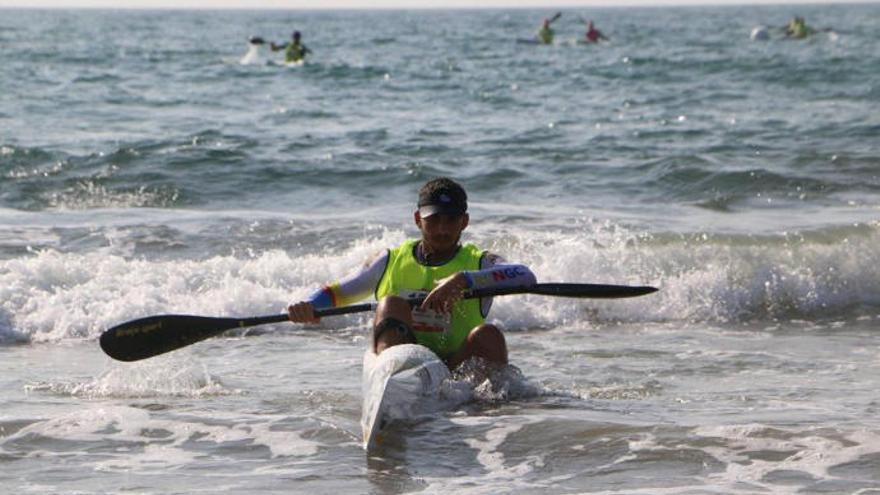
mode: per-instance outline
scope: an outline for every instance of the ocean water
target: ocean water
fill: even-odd
[[[554,47],[521,43],[552,10],[418,11],[128,11],[0,10],[0,493],[528,493],[729,494],[778,493],[880,494],[880,49],[880,4],[814,6],[563,10]],[[327,318],[318,326],[270,325],[232,333],[139,363],[117,363],[100,352],[100,332],[126,320],[159,313],[235,316],[272,314],[358,266],[371,255],[417,234],[412,219],[417,188],[441,174],[461,180],[471,197],[471,223],[465,238],[531,267],[541,281],[655,285],[659,293],[631,300],[595,301],[516,295],[497,299],[491,317],[505,327],[513,366],[494,388],[459,377],[474,395],[465,405],[392,427],[382,451],[369,456],[360,448],[361,360],[367,341],[369,314]],[[247,53],[249,35],[282,42],[297,28],[313,55],[303,67],[284,67],[278,53]],[[821,31],[805,41],[749,40],[754,25],[782,26],[796,14]],[[577,17],[588,16],[612,41],[597,47],[577,44],[585,29]]]

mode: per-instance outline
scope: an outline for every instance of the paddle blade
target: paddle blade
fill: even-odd
[[[107,355],[121,361],[135,361],[151,357],[184,347],[219,334],[227,330],[244,326],[245,321],[233,318],[221,318],[180,315],[157,315],[130,321],[108,329],[100,336],[100,346]]]
[[[551,296],[579,298],[624,298],[635,297],[649,294],[657,291],[657,288],[648,286],[630,286],[598,284],[543,283],[531,287],[530,293]]]
[[[547,296],[581,298],[598,298],[602,299],[635,297],[657,292],[657,288],[646,286],[632,286],[597,284],[563,283],[540,283],[529,286],[509,287],[479,289],[473,290],[466,294],[465,298],[486,297],[519,294],[534,294]]]

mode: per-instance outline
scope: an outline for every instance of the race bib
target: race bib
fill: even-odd
[[[423,310],[418,307],[412,309],[413,325],[413,330],[417,332],[444,333],[448,334],[451,327],[451,314],[440,313],[433,310]],[[416,291],[405,289],[400,292],[400,297],[408,298],[423,297],[427,296],[428,292],[424,291]]]

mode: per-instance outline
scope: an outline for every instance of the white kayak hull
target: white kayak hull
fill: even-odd
[[[390,421],[412,419],[422,415],[432,413],[443,407],[442,384],[451,377],[448,367],[434,353],[424,346],[413,344],[402,344],[387,349],[378,356],[370,349],[365,353],[363,371],[363,406],[362,411],[363,447],[369,451],[377,447],[382,441],[382,430]]]

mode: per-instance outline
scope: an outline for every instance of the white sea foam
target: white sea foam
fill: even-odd
[[[124,364],[109,362],[108,367],[100,376],[86,381],[62,382],[40,382],[27,385],[24,390],[31,392],[46,392],[89,399],[108,398],[170,397],[189,397],[198,398],[212,396],[240,394],[242,391],[226,387],[216,378],[210,375],[204,365],[188,364],[181,365],[180,360],[166,357],[159,357],[154,359]]]
[[[173,189],[158,189],[142,186],[128,190],[113,190],[91,180],[85,180],[76,183],[62,191],[49,194],[46,201],[49,206],[60,210],[78,210],[104,208],[162,207],[174,204],[180,193]]]
[[[196,413],[177,417],[166,417],[164,413],[126,406],[88,406],[51,418],[34,422],[11,435],[0,439],[0,452],[14,454],[26,444],[28,456],[68,455],[70,451],[34,449],[34,439],[40,439],[44,444],[54,442],[76,443],[84,450],[90,445],[102,445],[113,441],[117,446],[107,460],[97,460],[93,466],[99,470],[129,470],[155,472],[187,465],[206,455],[213,446],[247,446],[242,448],[266,447],[268,457],[307,457],[315,454],[319,443],[303,438],[302,432],[291,430],[283,425],[286,417],[266,414],[247,416],[213,412],[203,418]]]
[[[790,238],[659,238],[632,233],[619,226],[600,224],[569,233],[534,231],[506,237],[485,237],[477,230],[474,239],[512,260],[529,264],[541,282],[557,281],[656,285],[661,292],[636,299],[607,301],[528,296],[497,298],[493,312],[507,328],[558,326],[585,321],[643,321],[730,322],[782,318],[817,319],[832,318],[862,307],[880,307],[880,268],[872,261],[879,255],[878,226],[864,226],[841,238],[804,237]],[[39,342],[75,338],[94,338],[108,327],[136,317],[162,313],[185,313],[212,316],[267,314],[282,311],[288,302],[304,298],[313,290],[354,270],[372,255],[403,240],[403,231],[383,230],[355,240],[334,252],[310,252],[307,246],[291,251],[271,250],[240,256],[215,256],[199,260],[148,260],[114,253],[118,248],[82,253],[64,253],[52,250],[35,251],[32,255],[0,261],[0,334],[7,340],[23,337]],[[343,325],[346,319],[335,319],[324,325]]]
[[[766,478],[773,473],[785,471],[803,473],[813,480],[830,480],[841,479],[830,472],[831,468],[880,453],[880,432],[866,429],[846,429],[841,432],[823,428],[812,429],[771,427],[758,424],[697,427],[693,434],[706,438],[723,439],[723,446],[707,447],[702,449],[726,465],[725,471],[707,476],[707,482],[733,487],[742,483],[776,492],[780,489],[779,485],[769,483]],[[792,492],[796,492],[796,487],[792,487]]]
[[[247,53],[240,59],[239,63],[242,65],[261,65],[267,63],[261,53],[261,47],[259,44],[255,44],[249,43]]]
[[[794,318],[811,319],[836,316],[860,305],[880,306],[880,267],[870,261],[878,255],[878,224],[862,225],[849,231],[762,237],[677,236],[666,238],[633,232],[619,225],[601,223],[585,227],[583,232],[565,233],[531,233],[519,239],[509,258],[525,261],[538,275],[539,281],[581,281],[658,286],[660,293],[636,299],[611,301],[589,301],[588,306],[595,309],[600,320],[645,321],[733,322],[757,319]],[[528,324],[563,324],[568,320],[582,320],[585,303],[580,301],[546,298],[530,298],[526,305],[521,300],[499,299],[496,303],[518,321]]]

